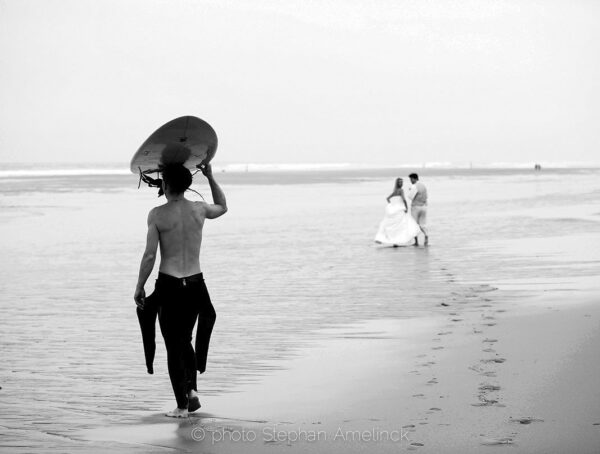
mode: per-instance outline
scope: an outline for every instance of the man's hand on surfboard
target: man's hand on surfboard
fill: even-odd
[[[140,309],[144,309],[145,295],[145,290],[142,288],[136,288],[134,296],[134,301],[135,299],[136,304]]]
[[[200,169],[204,176],[208,177],[207,178],[212,176],[212,168],[210,163],[203,163],[196,166]]]

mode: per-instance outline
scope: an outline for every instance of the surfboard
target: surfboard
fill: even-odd
[[[212,127],[202,119],[192,116],[183,116],[170,121],[159,128],[147,138],[134,155],[131,161],[130,168],[131,172],[136,174],[140,172],[146,174],[158,171],[161,165],[176,163],[182,164],[190,170],[195,169],[198,164],[207,163],[214,157],[218,143],[217,135]]]

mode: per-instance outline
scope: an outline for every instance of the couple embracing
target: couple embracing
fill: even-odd
[[[428,235],[426,227],[427,207],[427,190],[424,184],[419,181],[419,176],[415,173],[408,175],[412,185],[409,191],[408,197],[411,202],[410,215],[408,211],[408,204],[404,194],[402,178],[397,178],[394,187],[393,192],[386,198],[388,202],[384,218],[380,224],[378,231],[375,237],[375,241],[380,244],[392,246],[404,246],[412,244],[418,246],[418,237],[421,232],[424,236],[424,245],[428,246]]]

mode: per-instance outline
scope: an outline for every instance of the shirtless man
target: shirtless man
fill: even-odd
[[[412,200],[411,207],[411,214],[419,226],[424,235],[424,245],[428,246],[428,235],[426,227],[427,211],[427,190],[424,184],[419,181],[419,177],[415,172],[409,175],[410,180],[413,185],[411,189],[411,196]],[[418,247],[418,236],[416,236],[414,245]]]
[[[210,163],[199,167],[209,182],[214,203],[192,202],[184,198],[184,192],[192,183],[192,174],[182,165],[169,165],[162,170],[163,189],[168,202],[151,210],[148,216],[148,228],[146,248],[141,261],[139,277],[134,296],[137,306],[143,309],[146,297],[144,286],[154,267],[157,249],[160,244],[161,259],[154,297],[158,302],[158,318],[167,351],[168,370],[178,407],[165,415],[172,417],[188,417],[188,411],[195,411],[200,407],[196,382],[197,368],[196,357],[191,342],[193,329],[197,319],[200,332],[207,325],[212,331],[215,315],[200,267],[199,257],[202,238],[202,230],[205,219],[214,219],[227,212],[225,195],[213,177]]]

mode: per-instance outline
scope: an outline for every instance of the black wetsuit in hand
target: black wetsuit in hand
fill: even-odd
[[[202,273],[183,278],[177,278],[164,273],[159,273],[154,292],[147,299],[143,310],[138,309],[138,316],[142,330],[148,372],[152,374],[152,365],[155,347],[154,341],[156,313],[157,315],[167,351],[168,369],[178,408],[187,408],[189,391],[197,389],[197,371],[203,373],[206,369],[207,356],[210,339],[216,316]],[[192,332],[197,320],[198,324],[196,333],[195,350],[192,346]]]

